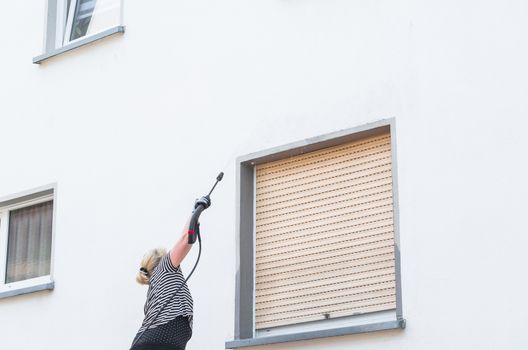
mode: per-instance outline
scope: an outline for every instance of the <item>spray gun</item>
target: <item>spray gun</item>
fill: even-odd
[[[195,202],[194,208],[191,219],[189,224],[188,233],[188,244],[194,244],[199,236],[200,232],[200,227],[199,218],[202,212],[206,209],[210,207],[211,203],[210,195],[213,191],[218,183],[222,180],[224,174],[222,171],[217,177],[214,185],[210,191],[207,195],[202,197]]]

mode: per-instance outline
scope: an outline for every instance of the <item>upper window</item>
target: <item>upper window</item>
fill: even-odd
[[[53,218],[53,211],[54,203],[52,190],[40,192],[0,202],[0,297],[9,296],[39,290],[52,288],[51,269]]]
[[[87,36],[95,34],[104,30],[120,24],[120,6],[121,0],[65,0],[64,4],[66,17],[64,23],[65,29],[63,39],[63,44],[66,44],[77,39]]]
[[[231,348],[395,328],[403,328],[397,235],[397,208],[392,129],[390,121],[318,138],[316,143],[307,141],[243,157],[239,163],[239,262],[235,340],[226,345]]]
[[[125,31],[122,25],[122,0],[48,0],[47,5],[47,14],[44,50],[43,54],[34,58],[33,62],[38,63],[56,55],[116,33],[121,33]]]

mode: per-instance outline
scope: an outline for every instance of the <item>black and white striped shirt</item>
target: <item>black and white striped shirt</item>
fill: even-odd
[[[170,259],[170,253],[162,257],[159,264],[153,270],[150,277],[147,299],[144,307],[145,317],[141,327],[138,332],[139,333],[147,328],[151,329],[163,325],[173,320],[178,316],[188,316],[190,325],[192,328],[193,302],[192,297],[184,278],[180,267],[174,267]],[[169,301],[158,316],[159,310],[173,295],[183,283],[185,283],[173,299]],[[155,321],[150,325],[154,317]]]

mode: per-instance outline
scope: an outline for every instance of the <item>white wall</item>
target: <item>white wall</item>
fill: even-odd
[[[30,60],[41,53],[45,0],[4,2],[0,16],[0,197],[53,182],[58,182],[55,257],[56,290],[0,300],[0,336],[2,349],[127,349],[140,323],[145,291],[133,281],[144,249],[173,243],[195,199],[207,191],[218,171],[225,167],[226,178],[213,196],[213,206],[203,217],[204,254],[199,268],[189,284],[195,300],[195,330],[188,349],[223,349],[225,341],[233,338],[235,254],[234,245],[235,156],[389,117],[396,117],[400,207],[404,315],[408,329],[254,348],[259,349],[527,349],[526,325],[528,284],[525,277],[527,236],[526,221],[528,126],[528,49],[526,43],[528,3],[524,1],[356,1],[334,0],[125,1],[126,33],[63,55],[38,66]],[[183,267],[188,272],[194,261],[194,254]]]

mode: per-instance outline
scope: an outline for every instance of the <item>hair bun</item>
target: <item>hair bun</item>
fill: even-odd
[[[150,284],[150,278],[152,273],[158,265],[162,258],[167,255],[167,250],[160,248],[154,249],[148,251],[144,256],[139,266],[140,266],[139,270],[136,276],[136,280],[139,284],[146,285]]]

